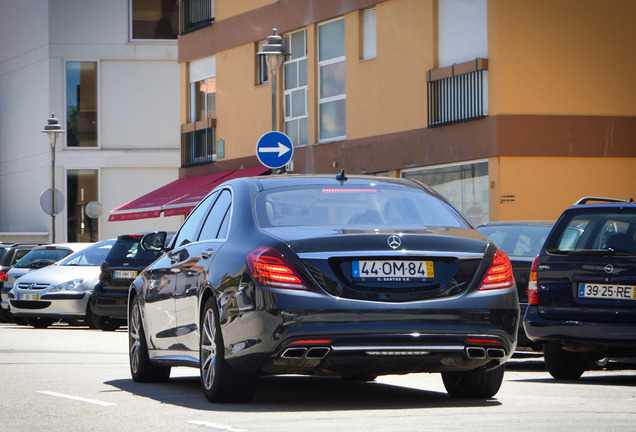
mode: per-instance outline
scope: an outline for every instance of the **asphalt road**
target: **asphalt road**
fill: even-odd
[[[247,404],[211,404],[201,395],[197,369],[175,368],[167,384],[137,384],[131,380],[128,365],[126,331],[106,332],[59,324],[43,330],[0,323],[0,431],[295,431],[539,431],[636,431],[636,371],[626,363],[610,362],[607,370],[586,372],[579,381],[557,382],[544,370],[541,356],[515,357],[508,365],[504,383],[495,398],[488,400],[454,400],[446,394],[439,374],[417,374],[380,377],[375,382],[365,383],[301,376],[268,377],[260,379],[255,399]]]

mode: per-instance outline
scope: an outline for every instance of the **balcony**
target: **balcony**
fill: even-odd
[[[215,10],[215,0],[182,0],[179,2],[180,30],[180,34],[188,33],[210,25],[214,22]]]
[[[429,70],[427,74],[427,92],[428,126],[430,128],[443,126],[480,119],[485,117],[488,113],[488,83],[487,79],[488,59],[478,58],[473,61],[453,65],[449,67]]]
[[[191,123],[182,125],[181,142],[181,167],[189,167],[199,165],[208,164],[216,161],[217,154],[216,149],[216,119],[210,119],[195,123]]]

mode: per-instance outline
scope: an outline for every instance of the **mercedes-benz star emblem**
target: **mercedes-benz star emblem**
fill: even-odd
[[[606,273],[612,273],[614,270],[614,268],[612,264],[607,264],[604,269]]]
[[[397,235],[393,235],[389,237],[387,241],[389,246],[393,249],[396,249],[400,247],[401,245],[401,241],[400,237],[396,236]]]

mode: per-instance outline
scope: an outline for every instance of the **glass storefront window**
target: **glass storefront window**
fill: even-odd
[[[401,174],[405,178],[412,178],[428,185],[449,200],[475,227],[489,221],[489,187],[488,164],[487,160],[469,163],[432,167],[406,171]]]

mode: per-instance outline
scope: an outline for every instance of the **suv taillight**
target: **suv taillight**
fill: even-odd
[[[511,262],[506,254],[498,248],[495,253],[491,264],[479,287],[479,290],[485,290],[509,288],[514,285],[514,280]]]
[[[532,263],[527,290],[528,298],[528,305],[539,305],[538,292],[537,274],[538,268],[538,262],[539,256],[537,256]]]
[[[298,273],[294,268],[292,263],[277,250],[270,247],[260,246],[249,253],[246,258],[248,266],[253,276],[260,284],[271,287],[276,288],[303,290],[309,290]]]
[[[7,281],[7,272],[0,270],[0,280]]]

